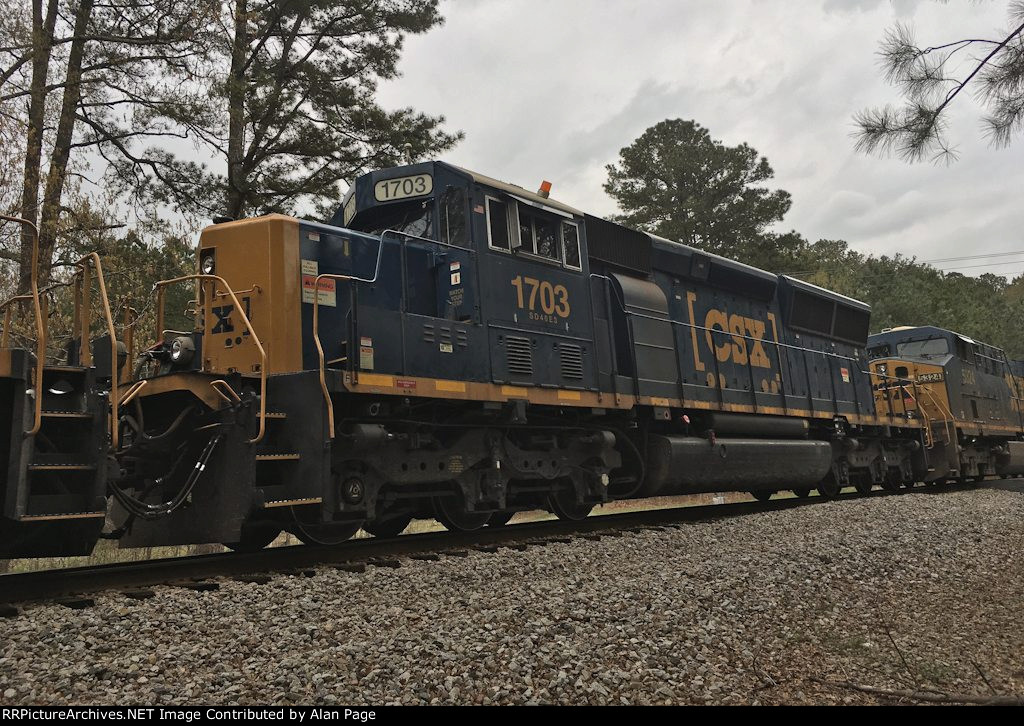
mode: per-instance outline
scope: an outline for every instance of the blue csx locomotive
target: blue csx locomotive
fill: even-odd
[[[166,331],[159,297],[158,343],[111,377],[117,440],[105,482],[122,546],[223,542],[238,548],[262,547],[284,529],[311,543],[344,541],[361,527],[378,537],[400,533],[413,517],[433,517],[452,530],[504,524],[517,511],[541,508],[575,520],[609,500],[725,490],[749,491],[762,499],[781,489],[832,496],[848,485],[860,490],[1024,470],[1016,380],[1008,368],[991,374],[1012,389],[1005,428],[964,429],[948,403],[932,405],[943,369],[920,359],[911,376],[894,350],[868,359],[869,307],[852,299],[594,217],[549,197],[444,163],[429,162],[367,174],[357,179],[329,226],[278,215],[214,224],[201,233],[197,274],[158,285],[195,285],[194,330]],[[94,514],[85,537],[79,527],[65,549],[77,549],[103,526]],[[15,481],[22,501],[33,501],[31,476]]]

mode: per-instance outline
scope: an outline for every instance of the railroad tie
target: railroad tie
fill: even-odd
[[[259,574],[251,574],[249,575],[241,575],[233,578],[235,581],[248,584],[256,584],[260,585],[269,584],[273,580],[272,576]]]
[[[54,600],[54,603],[73,610],[82,610],[94,606],[95,602],[94,598],[84,597],[67,597]]]
[[[368,562],[371,566],[379,567],[396,569],[401,567],[401,561],[398,559],[375,559]]]
[[[216,582],[202,581],[196,582],[183,582],[171,583],[173,587],[199,592],[205,592],[216,591],[220,589],[220,585]]]
[[[155,591],[148,589],[133,589],[129,590],[120,591],[124,597],[135,600],[143,600],[155,597]]]
[[[338,564],[332,565],[334,569],[345,572],[362,573],[366,571],[366,563],[340,563]]]

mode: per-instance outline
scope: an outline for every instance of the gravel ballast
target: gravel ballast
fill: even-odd
[[[890,690],[981,696],[1024,694],[1024,495],[1017,490],[984,489],[846,500],[751,516],[512,550],[427,561],[403,559],[400,568],[370,566],[364,574],[322,568],[313,576],[278,576],[266,585],[223,580],[218,591],[202,592],[161,586],[150,599],[134,600],[113,592],[97,594],[95,607],[77,611],[51,604],[28,606],[19,617],[0,619],[0,703],[6,704],[526,704],[868,703],[892,700],[839,685],[852,683]]]

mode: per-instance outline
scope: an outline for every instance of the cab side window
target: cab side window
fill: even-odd
[[[561,224],[561,235],[564,252],[564,261],[566,266],[578,270],[582,269],[581,260],[578,227],[575,223],[564,221]]]
[[[486,197],[486,208],[489,246],[493,249],[537,257],[576,270],[582,270],[579,230],[578,224],[515,201],[506,202],[493,197]]]
[[[489,197],[486,199],[487,209],[488,243],[490,247],[506,251],[511,251],[509,222],[507,205],[502,201]]]
[[[468,238],[466,220],[466,203],[465,190],[460,187],[448,187],[441,200],[441,231],[442,241],[454,246],[468,247]]]

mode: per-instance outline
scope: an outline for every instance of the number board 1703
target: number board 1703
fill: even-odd
[[[415,175],[383,180],[376,183],[374,189],[375,199],[379,202],[387,202],[431,194],[433,187],[433,182],[430,174],[419,174]]]

